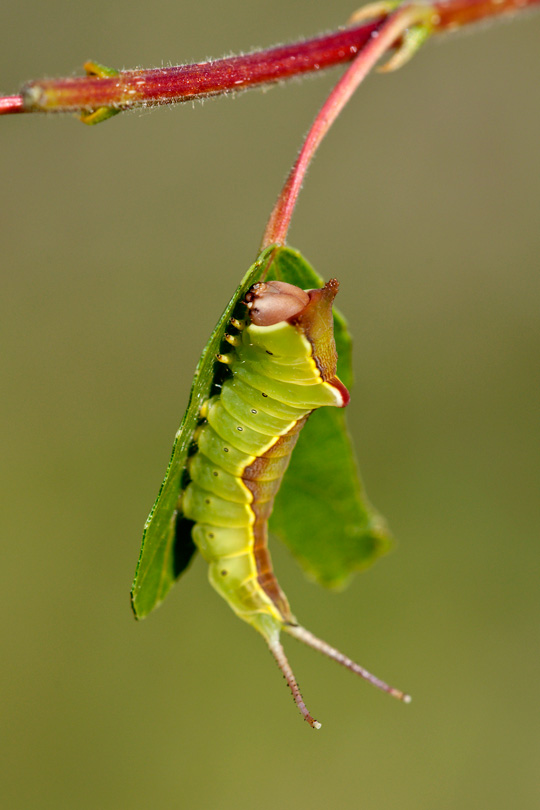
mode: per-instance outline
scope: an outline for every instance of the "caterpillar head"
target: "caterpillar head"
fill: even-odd
[[[332,305],[339,288],[338,279],[331,279],[321,288],[305,291],[294,285],[280,281],[258,282],[248,290],[244,302],[248,308],[252,325],[260,327],[269,327],[282,322],[287,322],[300,331],[311,344],[312,356],[319,370],[322,380],[337,388],[341,396],[341,408],[348,404],[350,397],[346,388],[337,377],[337,353],[334,339]]]
[[[259,282],[253,285],[245,296],[245,302],[249,310],[251,322],[257,326],[269,326],[293,318],[305,309],[310,299],[308,293],[296,286],[285,282],[275,281]]]

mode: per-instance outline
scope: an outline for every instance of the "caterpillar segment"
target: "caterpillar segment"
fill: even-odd
[[[333,334],[332,304],[339,286],[334,278],[320,289],[305,291],[285,282],[256,283],[245,296],[248,318],[231,322],[238,334],[225,337],[233,350],[216,358],[227,365],[228,374],[219,391],[204,404],[201,414],[205,421],[196,434],[197,449],[187,464],[190,480],[182,496],[181,508],[185,516],[194,522],[191,536],[209,566],[209,581],[237,614],[263,635],[290,688],[299,710],[314,729],[321,726],[308,712],[280,642],[280,631],[285,630],[403,701],[409,697],[381,681],[297,624],[288,602],[275,577],[268,548],[268,522],[278,490],[300,432],[312,411],[323,406],[343,407],[349,403],[349,393],[336,375],[337,356]]]

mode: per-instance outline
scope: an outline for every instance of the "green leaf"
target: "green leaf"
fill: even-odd
[[[270,530],[286,544],[308,576],[328,587],[340,588],[346,585],[353,572],[366,568],[391,547],[391,539],[384,520],[368,503],[360,477],[343,409],[321,408],[313,412],[300,434],[275,502],[269,524]],[[299,253],[284,247],[274,259],[267,277],[287,281],[305,289],[322,286],[323,281]],[[334,332],[338,354],[338,375],[349,389],[352,384],[352,342],[344,317],[334,309]]]
[[[276,501],[270,527],[287,545],[308,574],[324,584],[335,587],[344,585],[353,571],[366,567],[388,549],[389,539],[383,521],[365,500],[342,410],[323,408],[313,413],[302,431]],[[216,371],[216,355],[220,350],[227,324],[250,286],[262,277],[284,280],[304,288],[321,286],[322,281],[298,252],[290,248],[273,246],[266,249],[248,271],[219,321],[202,355],[196,370],[187,410],[176,436],[168,469],[157,499],[145,525],[141,550],[131,594],[134,613],[137,618],[143,618],[162,602],[174,582],[188,566],[195,550],[191,537],[191,523],[178,513],[178,498],[184,482],[186,462],[198,421],[201,404],[209,397]],[[348,387],[351,383],[351,341],[343,318],[335,312],[335,335],[339,358],[338,373]]]
[[[260,278],[272,257],[275,248],[270,247],[261,253],[256,262],[249,269],[217,324],[203,352],[196,369],[187,409],[174,441],[172,453],[168,468],[157,498],[144,527],[142,544],[131,592],[131,602],[136,618],[142,619],[161,603],[176,580],[188,566],[196,549],[191,538],[191,523],[178,513],[178,502],[193,434],[198,424],[200,407],[209,396],[216,371],[216,356],[220,351],[226,328],[237,306],[251,285]]]

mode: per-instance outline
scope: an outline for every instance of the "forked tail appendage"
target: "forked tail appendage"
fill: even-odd
[[[378,678],[333,647],[315,636],[311,632],[300,626],[290,625],[286,625],[282,628],[288,633],[309,646],[315,649],[349,669],[367,681],[381,690],[406,703],[410,703],[412,699],[410,695],[389,685],[385,682]]]
[[[312,728],[319,729],[322,725],[311,716],[304,702],[294,675],[278,637],[267,640],[269,648],[284,676],[291,691],[294,699],[305,720],[309,723]]]
[[[412,698],[406,693],[391,686],[377,677],[330,645],[315,636],[303,627],[295,625],[283,625],[283,629],[289,634],[316,650],[339,663],[376,687],[381,690],[405,703],[410,703]],[[307,708],[294,675],[279,639],[279,634],[274,634],[266,637],[269,648],[285,678],[290,689],[296,704],[304,718],[312,728],[319,729],[322,725],[311,716]]]

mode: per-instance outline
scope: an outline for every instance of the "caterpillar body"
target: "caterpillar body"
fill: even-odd
[[[232,351],[216,358],[230,370],[217,394],[204,403],[201,410],[202,423],[195,434],[195,450],[187,465],[190,480],[180,497],[180,510],[193,524],[192,539],[209,565],[209,581],[237,614],[262,634],[287,681],[300,711],[314,729],[321,726],[308,712],[280,642],[281,629],[341,663],[388,693],[408,703],[409,696],[387,685],[329,645],[299,626],[275,577],[267,546],[267,527],[274,500],[300,432],[312,411],[323,406],[346,407],[350,395],[336,374],[337,357],[333,333],[332,303],[340,286],[335,278],[321,288],[307,291],[281,281],[260,282],[252,286],[244,298],[248,314],[243,321],[233,320],[234,333],[225,335]]]

